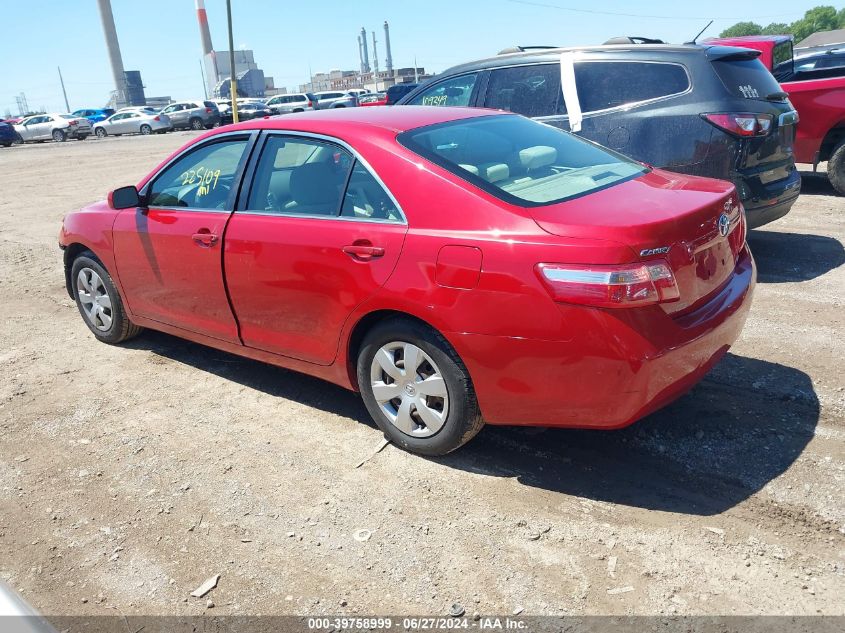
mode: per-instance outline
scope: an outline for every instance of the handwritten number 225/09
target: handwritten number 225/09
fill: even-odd
[[[196,182],[200,183],[200,188],[197,194],[199,196],[207,193],[216,188],[219,179],[220,173],[219,169],[213,171],[205,167],[201,166],[197,168],[189,170],[182,174],[182,186],[194,184]]]

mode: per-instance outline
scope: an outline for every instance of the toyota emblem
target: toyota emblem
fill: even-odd
[[[721,236],[727,236],[729,232],[731,223],[728,214],[722,213],[718,219],[717,225]]]

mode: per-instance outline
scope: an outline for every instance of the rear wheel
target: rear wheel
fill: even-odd
[[[473,386],[465,366],[451,345],[438,333],[425,325],[405,319],[392,319],[378,324],[365,336],[357,361],[357,377],[364,403],[377,425],[392,442],[409,451],[424,455],[443,455],[460,447],[477,434],[483,425]]]
[[[3,147],[7,147],[5,148],[11,147],[12,143],[13,142],[9,141],[3,143]]]
[[[190,120],[190,128],[193,130],[202,130],[204,129],[204,125],[201,119],[197,118],[194,118]]]
[[[845,139],[837,145],[828,161],[827,169],[829,180],[836,191],[841,195],[845,195]]]
[[[58,142],[64,142],[67,137],[64,131],[59,129],[57,129],[52,131],[52,137],[53,141]]]
[[[101,139],[106,137],[107,133],[105,129],[103,128],[98,128],[95,132],[96,136]]]
[[[105,343],[116,344],[132,338],[142,331],[140,327],[132,323],[127,317],[119,294],[109,274],[91,252],[85,252],[74,260],[71,272],[72,287],[77,305],[85,323],[97,339]]]
[[[152,129],[150,125],[145,124],[140,126],[140,134],[145,135],[149,135],[152,133]]]

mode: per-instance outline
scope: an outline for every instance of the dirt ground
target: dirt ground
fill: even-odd
[[[329,384],[152,332],[116,348],[95,342],[65,291],[57,234],[63,213],[102,197],[110,188],[136,182],[169,152],[191,138],[191,133],[47,144],[0,149],[0,318],[2,325],[0,400],[0,576],[44,614],[199,614],[212,598],[215,614],[447,614],[454,602],[471,614],[591,614],[845,614],[845,203],[823,178],[807,176],[802,197],[786,218],[753,233],[750,241],[759,266],[759,281],[750,318],[740,341],[700,385],[682,399],[623,432],[537,431],[488,427],[465,448],[443,459],[423,459],[389,446],[358,468],[382,440],[356,395]],[[204,599],[192,598],[189,593],[213,574],[222,574],[217,588]],[[369,530],[369,540],[355,539],[358,530]]]

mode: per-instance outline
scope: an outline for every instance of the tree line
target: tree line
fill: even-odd
[[[750,21],[737,23],[721,32],[720,37],[733,37],[751,35],[772,35],[789,34],[794,36],[795,41],[799,42],[815,32],[845,28],[845,9],[837,10],[832,6],[816,6],[806,12],[804,17],[790,24],[782,23],[772,23],[765,26]]]

